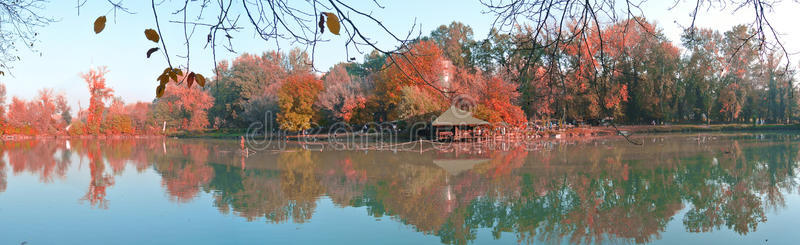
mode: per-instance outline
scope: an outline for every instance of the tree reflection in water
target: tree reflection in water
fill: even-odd
[[[527,151],[521,145],[506,151],[441,152],[437,153],[385,152],[310,151],[295,149],[279,153],[260,152],[247,158],[243,165],[235,141],[185,140],[164,139],[150,140],[90,140],[2,142],[0,153],[7,156],[8,164],[0,158],[0,193],[6,189],[6,175],[27,172],[38,176],[41,182],[49,183],[55,178],[65,178],[74,152],[80,160],[87,159],[91,178],[85,199],[93,207],[109,208],[105,196],[115,177],[122,174],[128,166],[139,172],[152,170],[161,175],[163,189],[174,202],[190,202],[203,193],[210,195],[219,211],[243,217],[249,221],[263,220],[272,223],[292,222],[297,223],[311,222],[320,197],[326,196],[338,207],[364,207],[366,214],[377,218],[388,217],[408,225],[417,231],[438,236],[443,243],[462,244],[477,239],[477,229],[487,228],[495,238],[513,234],[519,242],[564,241],[572,243],[594,243],[609,240],[645,243],[659,239],[671,219],[680,219],[687,232],[707,232],[727,228],[743,235],[755,231],[766,219],[766,212],[785,208],[784,194],[799,189],[794,174],[797,168],[798,136],[770,134],[765,135],[691,136],[655,136],[647,139],[644,146],[627,145],[623,141],[601,140],[585,143],[540,143],[535,151]],[[687,212],[681,217],[674,217],[684,208]]]

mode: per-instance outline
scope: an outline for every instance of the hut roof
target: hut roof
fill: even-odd
[[[473,117],[471,112],[459,109],[454,106],[452,106],[432,122],[432,126],[456,126],[463,125],[467,126],[484,125],[490,125],[490,123]]]

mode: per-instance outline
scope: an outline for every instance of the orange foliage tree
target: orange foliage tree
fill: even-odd
[[[408,93],[403,91],[403,87],[416,87],[416,90],[421,92],[431,102],[438,104],[442,107],[446,104],[445,94],[447,90],[449,79],[445,78],[447,74],[443,72],[448,64],[446,59],[443,56],[442,51],[433,41],[421,41],[412,45],[404,55],[396,54],[386,60],[387,66],[379,75],[376,82],[376,93],[374,98],[380,104],[385,111],[386,117],[382,118],[390,121],[399,119],[401,113],[397,110],[402,102],[404,95],[408,96]]]
[[[292,131],[299,131],[311,128],[312,117],[314,116],[315,111],[312,107],[323,87],[322,82],[309,72],[298,72],[288,76],[282,87],[279,91],[278,96],[280,112],[277,116],[277,121],[281,129]]]

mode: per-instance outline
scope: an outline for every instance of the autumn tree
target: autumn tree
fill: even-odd
[[[311,128],[312,118],[316,112],[313,106],[323,88],[322,81],[315,78],[313,74],[306,72],[297,72],[289,75],[278,92],[278,104],[281,112],[277,114],[277,122],[281,129],[291,131],[299,131]]]
[[[66,98],[63,93],[59,94],[56,98],[56,104],[57,110],[58,112],[59,110],[62,121],[68,125],[72,122],[71,108],[68,103]]]
[[[5,130],[7,134],[33,134],[38,133],[33,130],[32,122],[37,120],[36,116],[33,111],[28,108],[32,108],[31,104],[20,98],[16,96],[13,96],[9,105],[7,116],[8,122],[8,128]]]
[[[6,99],[7,93],[6,88],[4,84],[0,83],[0,121],[4,121],[6,110]]]
[[[107,67],[98,67],[100,68],[90,69],[89,72],[82,74],[82,78],[84,79],[88,86],[90,96],[88,112],[86,124],[86,132],[90,134],[100,134],[100,125],[103,119],[103,113],[105,109],[105,102],[113,96],[113,89],[106,86],[106,81],[105,76],[108,72]]]
[[[205,128],[209,125],[207,111],[214,103],[214,98],[198,86],[189,87],[176,84],[170,83],[164,95],[154,102],[154,120],[157,122],[166,122],[170,129],[193,130],[201,130]]]
[[[125,104],[124,109],[125,113],[131,118],[134,129],[138,134],[149,134],[153,133],[158,126],[156,121],[150,119],[153,117],[151,107],[152,109],[152,104],[148,102],[135,102],[137,103]]]
[[[504,80],[496,76],[492,77],[483,79],[477,85],[481,91],[479,99],[479,109],[476,113],[476,117],[480,118],[492,123],[498,123],[503,122],[515,126],[520,126],[527,121],[521,108],[514,103],[519,95],[516,89],[516,85]]]
[[[101,130],[104,134],[115,135],[131,135],[135,133],[135,131],[132,118],[128,114],[125,110],[125,104],[121,97],[114,97],[111,101],[110,105],[106,110],[103,120],[101,124]]]
[[[57,99],[53,93],[52,89],[43,89],[39,91],[35,101],[31,102],[28,109],[36,120],[32,121],[32,124],[35,130],[41,134],[48,134],[52,135],[55,134],[62,129],[65,124],[60,122],[61,116],[56,104]]]
[[[330,114],[332,121],[350,121],[353,115],[354,110],[364,108],[366,101],[363,82],[365,78],[350,75],[347,70],[347,66],[351,66],[354,64],[340,63],[330,69],[330,70],[322,79],[324,88],[316,102],[317,106],[325,112]]]
[[[624,115],[628,121],[643,123],[649,123],[653,120],[669,119],[672,113],[668,107],[669,101],[674,99],[672,92],[676,85],[679,54],[679,50],[669,42],[659,28],[645,19],[637,17],[607,27],[604,34],[607,50],[605,54],[609,57],[612,70],[611,79],[619,81],[626,86],[629,97],[625,106]]]
[[[52,89],[40,89],[34,100],[29,101],[13,96],[12,102],[9,106],[9,111],[7,115],[8,124],[4,131],[9,134],[29,134],[27,135],[39,134],[56,135],[64,132],[64,129],[67,124],[62,118],[63,110],[69,110],[69,107],[64,108],[57,105],[57,101],[66,100],[63,94],[56,95]]]
[[[460,68],[467,68],[472,69],[474,65],[472,52],[472,48],[477,44],[473,38],[473,31],[471,27],[460,22],[455,21],[447,25],[442,25],[430,33],[430,37],[442,50],[445,57],[452,62],[453,65]]]
[[[404,96],[408,96],[411,94],[402,92],[404,87],[413,87],[442,109],[447,102],[446,96],[452,95],[449,90],[449,72],[445,71],[449,63],[443,56],[442,51],[433,41],[421,41],[409,47],[408,53],[413,54],[409,57],[397,56],[387,58],[386,69],[382,70],[375,82],[375,92],[372,98],[380,105],[384,112],[382,120],[389,121],[400,119],[399,109]]]
[[[221,62],[218,66],[219,72],[210,86],[210,92],[216,101],[209,111],[209,119],[215,128],[223,127],[236,128],[243,128],[248,126],[251,122],[264,120],[265,113],[269,111],[277,111],[278,91],[289,72],[298,71],[310,71],[308,55],[298,49],[294,49],[287,54],[276,52],[266,52],[259,56],[248,54],[244,54],[234,59],[230,65],[226,62]]]

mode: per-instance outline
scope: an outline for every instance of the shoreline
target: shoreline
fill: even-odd
[[[763,125],[741,124],[678,124],[676,125],[618,125],[617,127],[621,132],[635,134],[687,133],[710,132],[735,132],[758,131],[775,131],[779,130],[792,131],[800,131],[800,124],[767,124]],[[590,126],[588,127],[580,127],[563,130],[552,130],[536,132],[539,136],[530,140],[590,139],[619,136],[616,130],[611,126]],[[172,134],[167,136],[183,139],[238,139],[246,134],[230,130],[223,131],[215,131]],[[308,135],[308,137],[324,140],[328,139],[328,134],[318,134],[314,135]],[[297,135],[287,135],[288,141],[301,141],[301,136]],[[408,137],[399,137],[399,139],[405,142],[410,141]],[[337,138],[343,138],[347,135],[342,134]],[[359,138],[360,134],[354,136]],[[371,137],[376,134],[370,134]]]
[[[676,125],[617,125],[620,132],[631,135],[642,134],[683,133],[712,132],[735,132],[758,131],[800,131],[800,124],[769,124],[763,125],[741,124],[680,124]],[[0,140],[5,141],[40,139],[140,139],[163,138],[194,139],[229,139],[236,140],[245,135],[244,130],[228,129],[224,130],[213,130],[201,132],[183,132],[164,135],[81,135],[77,136],[61,135],[0,135]],[[617,130],[610,126],[590,126],[588,127],[579,127],[562,130],[548,130],[535,132],[536,136],[528,140],[589,139],[618,136]],[[328,140],[328,134],[306,135],[319,140]],[[301,141],[301,135],[285,135],[289,141]],[[350,135],[342,134],[337,138],[344,138],[348,136],[360,137],[361,134]],[[405,142],[410,141],[408,137],[397,137]],[[520,135],[518,140],[524,140],[525,136]],[[369,138],[378,134],[369,134]]]

